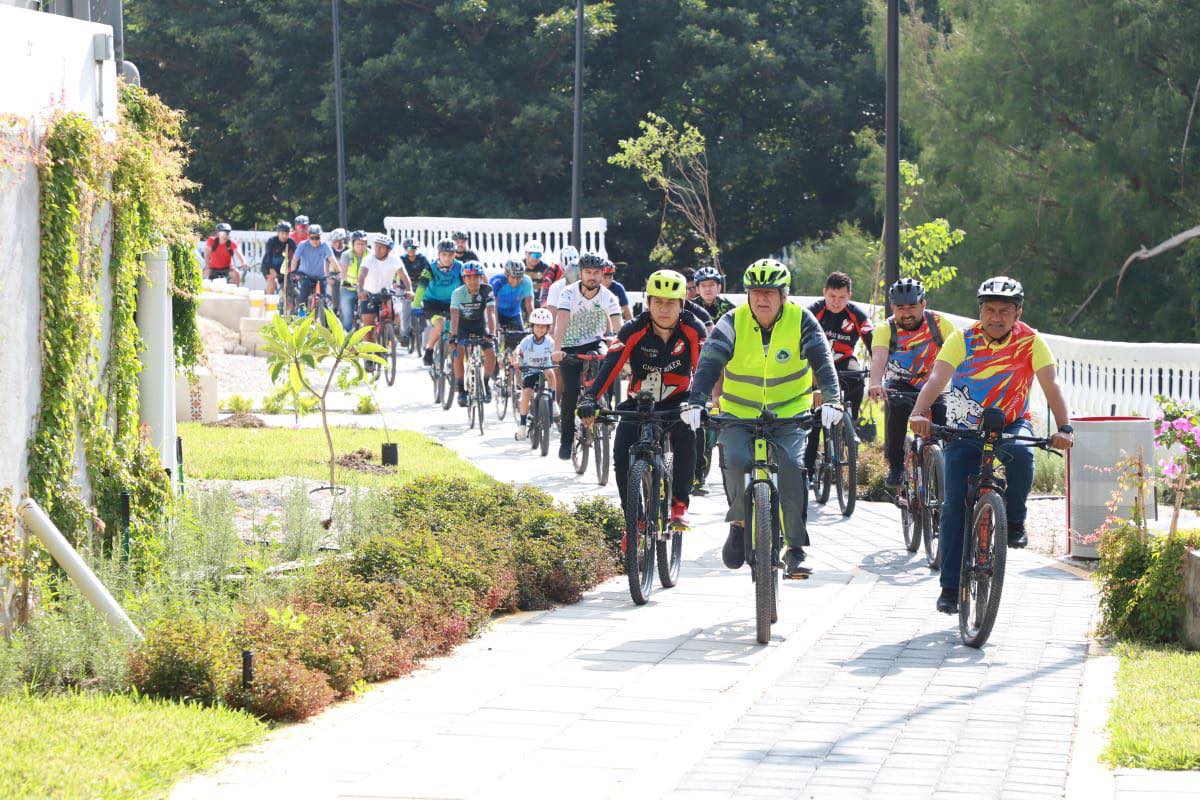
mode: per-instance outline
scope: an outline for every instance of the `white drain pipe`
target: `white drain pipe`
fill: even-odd
[[[114,630],[135,640],[145,638],[103,584],[33,499],[27,497],[18,505],[18,510],[25,523],[44,545],[47,550],[96,610],[100,612]]]

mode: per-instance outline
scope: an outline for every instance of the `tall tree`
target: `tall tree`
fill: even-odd
[[[634,174],[607,163],[619,140],[634,135],[649,110],[695,126],[707,137],[716,211],[730,268],[804,236],[830,229],[858,202],[852,132],[875,121],[882,94],[871,65],[861,0],[625,0],[588,4],[584,212],[609,218],[611,251],[643,274],[659,230],[661,199]],[[345,0],[342,7],[343,69],[350,214],[353,224],[373,228],[385,214],[509,216],[566,216],[569,205],[573,16],[566,0]],[[190,115],[194,151],[192,177],[203,185],[196,198],[202,209],[240,225],[261,224],[302,211],[317,220],[331,220],[336,206],[329,7],[290,0],[129,0],[127,46],[149,86]]]
[[[1118,293],[1116,276],[1129,255],[1195,225],[1200,211],[1200,144],[1196,103],[1200,87],[1200,17],[1187,4],[1145,0],[997,0],[987,3],[941,0],[939,10],[916,4],[903,29],[903,120],[920,145],[919,160],[931,186],[926,202],[932,211],[952,218],[969,234],[954,255],[963,276],[948,288],[955,310],[970,311],[977,282],[989,274],[1008,273],[1024,281],[1030,297],[1027,318],[1051,331],[1111,339],[1190,339],[1198,336],[1197,299],[1200,294],[1200,240],[1131,265]],[[875,42],[882,44],[882,2],[875,0]]]

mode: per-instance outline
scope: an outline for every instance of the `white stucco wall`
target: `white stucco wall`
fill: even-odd
[[[115,123],[117,103],[116,65],[112,59],[99,63],[94,59],[93,38],[96,33],[111,35],[111,27],[0,5],[0,128],[4,129],[0,143],[0,281],[0,415],[0,487],[12,487],[19,495],[25,488],[28,443],[37,407],[40,378],[40,322],[38,192],[37,172],[30,160],[29,144],[43,136],[46,121],[56,113],[71,111],[84,113],[95,122]],[[108,292],[106,285],[103,299],[107,319]]]

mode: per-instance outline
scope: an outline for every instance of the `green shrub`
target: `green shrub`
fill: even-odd
[[[293,661],[269,655],[256,660],[254,680],[245,688],[239,680],[230,683],[225,700],[231,707],[241,709],[267,720],[286,721],[301,721],[321,711],[335,700],[335,693],[324,674]]]
[[[371,415],[379,412],[379,407],[370,395],[359,395],[357,403],[354,413],[360,415]]]
[[[860,500],[887,502],[892,501],[892,493],[887,489],[885,484],[888,467],[881,443],[868,444],[860,443],[857,455],[857,474],[858,488],[857,495]]]
[[[222,410],[235,414],[242,413],[250,413],[253,409],[253,403],[250,399],[243,396],[234,394],[226,398],[222,404]]]
[[[165,616],[145,632],[146,637],[134,650],[130,658],[130,678],[133,685],[144,694],[171,699],[195,700],[208,704],[214,703],[221,695],[237,669],[234,647],[227,629],[218,623],[203,620],[187,611],[181,614]]]
[[[1102,532],[1098,547],[1100,559],[1095,575],[1100,587],[1101,632],[1125,639],[1153,643],[1178,642],[1184,609],[1183,572],[1187,551],[1200,545],[1200,531],[1180,532],[1176,537],[1157,537],[1145,534],[1131,523],[1120,521]]]
[[[1034,465],[1033,493],[1047,495],[1063,495],[1065,491],[1065,459],[1041,449],[1033,449]]]

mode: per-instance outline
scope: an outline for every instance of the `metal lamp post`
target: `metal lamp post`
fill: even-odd
[[[885,129],[885,169],[886,177],[884,226],[885,266],[886,284],[890,286],[899,279],[899,169],[898,146],[898,82],[899,60],[899,15],[898,0],[887,0]]]
[[[335,109],[335,125],[338,195],[338,225],[343,228],[347,227],[347,210],[345,180],[345,157],[343,123],[340,42],[339,0],[332,0],[333,69],[334,73]]]
[[[582,143],[582,105],[584,42],[584,0],[576,0],[576,33],[575,56],[574,97],[574,119],[572,171],[571,206],[572,225],[571,244],[582,251],[581,228],[581,177],[583,148]]]

